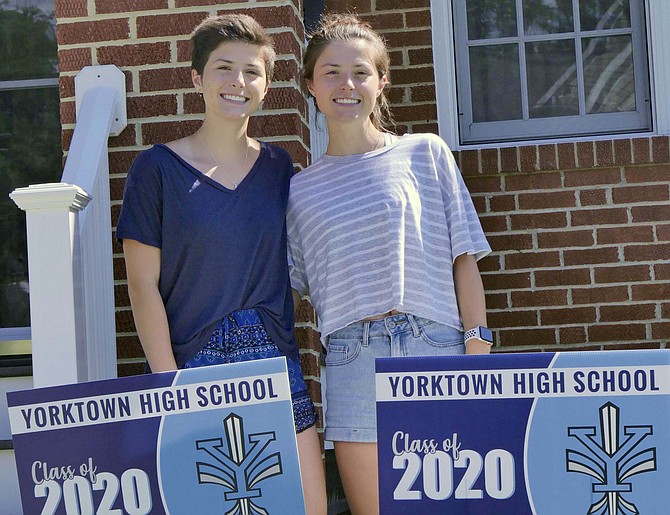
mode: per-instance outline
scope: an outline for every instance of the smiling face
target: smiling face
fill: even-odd
[[[326,117],[328,123],[370,123],[370,117],[378,98],[387,81],[386,75],[379,76],[371,50],[363,40],[355,39],[347,41],[331,41],[323,50],[315,63],[312,78],[306,81],[309,91],[315,98],[319,109]]]
[[[268,89],[268,82],[265,69],[264,51],[263,47],[238,41],[228,41],[222,43],[211,52],[201,75],[193,68],[192,73],[193,83],[197,91],[202,93],[205,104],[205,114],[216,115],[235,120],[244,120],[257,110]]]

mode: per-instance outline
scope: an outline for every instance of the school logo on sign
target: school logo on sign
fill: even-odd
[[[578,440],[583,445],[579,450],[567,449],[566,460],[567,471],[584,474],[597,479],[592,488],[593,494],[599,494],[600,498],[590,506],[587,514],[607,515],[632,514],[640,513],[633,503],[624,498],[624,494],[632,493],[633,488],[628,479],[635,475],[656,470],[656,448],[638,449],[643,440],[653,433],[653,427],[649,425],[625,425],[621,431],[620,408],[611,402],[606,402],[600,409],[600,441],[596,440],[597,430],[596,426],[578,427],[568,427],[568,435]]]
[[[196,448],[205,452],[217,463],[196,462],[199,483],[220,485],[227,490],[224,495],[225,501],[235,501],[235,506],[226,514],[268,514],[266,510],[251,500],[262,496],[261,489],[255,487],[263,480],[283,474],[280,452],[267,453],[266,449],[275,439],[275,432],[267,432],[250,434],[245,438],[243,418],[232,412],[223,422],[226,439],[225,445],[222,438],[207,439],[196,441]],[[249,445],[248,449],[245,440]]]

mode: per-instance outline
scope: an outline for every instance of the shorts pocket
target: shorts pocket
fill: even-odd
[[[327,345],[327,352],[325,360],[326,366],[334,366],[347,364],[355,359],[360,352],[362,344],[361,339],[339,339],[329,338]]]
[[[431,323],[425,325],[420,328],[420,335],[423,340],[430,345],[437,347],[447,347],[463,345],[463,336],[459,330],[437,323]]]

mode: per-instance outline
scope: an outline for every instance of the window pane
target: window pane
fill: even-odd
[[[523,0],[523,13],[525,32],[528,35],[552,34],[570,32],[574,32],[574,25],[572,0]]]
[[[57,49],[55,33],[55,17],[53,12],[54,0],[10,0],[5,2],[0,1],[0,81],[47,78],[57,77]]]
[[[473,118],[475,122],[509,120],[522,118],[521,99],[520,73],[518,51],[518,45],[514,44],[502,45],[479,46],[470,48],[470,63]]]
[[[596,30],[602,30],[616,28],[624,28],[631,27],[631,21],[629,4],[629,0],[579,0],[581,29],[585,31]]]
[[[598,113],[633,111],[636,109],[635,88],[631,38],[627,36],[588,38],[582,42],[584,67],[586,108],[587,114]]]
[[[504,37],[517,36],[516,5],[515,0],[467,0],[467,14],[468,36],[468,40],[487,39],[491,39]]]
[[[8,196],[15,188],[37,183],[58,182],[61,174],[61,156],[59,110],[59,96],[57,87],[44,89],[0,91],[0,242],[0,327],[24,327],[30,325],[28,304],[25,213],[16,206]]]
[[[561,40],[555,41],[526,43],[527,77],[529,96],[529,113],[531,118],[563,116],[579,114],[576,62],[574,40]]]

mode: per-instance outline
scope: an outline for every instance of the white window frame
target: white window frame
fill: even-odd
[[[452,149],[483,148],[487,147],[516,146],[536,143],[540,141],[528,140],[505,143],[495,143],[461,144],[459,134],[459,121],[455,69],[456,71],[454,40],[453,15],[452,0],[431,0],[432,35],[439,134]],[[670,0],[644,0],[646,19],[652,113],[652,132],[640,133],[646,136],[670,134],[670,76],[667,72],[670,68],[670,32],[667,28],[670,24]],[[628,133],[624,135],[584,136],[552,140],[542,139],[542,143],[601,139],[630,138],[636,135]]]

